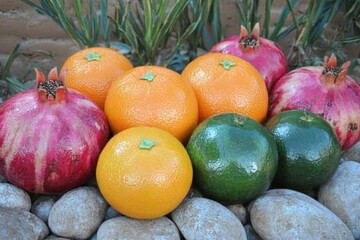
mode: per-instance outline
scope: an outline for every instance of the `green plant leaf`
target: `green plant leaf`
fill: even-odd
[[[270,20],[272,4],[273,1],[271,0],[266,0],[265,5],[265,16],[264,18],[263,27],[261,32],[263,37],[267,38],[269,37],[270,25]]]
[[[17,44],[13,50],[12,50],[7,59],[3,68],[1,68],[0,77],[0,79],[7,79],[9,75],[10,71],[10,68],[13,63],[13,62],[15,59],[19,54],[21,50],[20,45],[21,44]]]
[[[30,86],[28,85],[26,85],[20,82],[16,77],[11,75],[6,78],[7,83],[8,81],[9,91],[11,95],[12,95],[25,90],[28,89],[29,89]]]
[[[80,48],[95,46],[100,41],[99,36],[102,32],[103,41],[109,44],[110,28],[108,25],[111,21],[107,19],[107,0],[99,0],[99,11],[98,11],[94,0],[87,0],[88,7],[84,7],[84,0],[68,1],[66,3],[71,4],[74,10],[74,18],[71,14],[66,12],[65,2],[64,0],[39,0],[40,6],[28,0],[21,0],[21,1],[34,9],[41,14],[47,15],[65,31],[70,37],[76,41]],[[87,12],[83,11],[87,8]],[[100,19],[102,20],[102,24],[100,23]]]
[[[295,0],[291,0],[289,1],[290,5],[288,4],[284,7],[283,8],[277,22],[275,23],[275,27],[271,34],[270,33],[269,39],[270,39],[277,42],[279,40],[277,39],[282,28],[285,26],[285,22],[290,12],[290,6],[294,7],[295,5],[299,1]]]

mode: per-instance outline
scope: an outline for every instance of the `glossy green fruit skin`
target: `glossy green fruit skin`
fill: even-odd
[[[255,198],[265,192],[271,184],[276,172],[278,161],[278,155],[275,141],[266,128],[257,122],[245,116],[233,113],[228,113],[224,114],[219,114],[205,120],[195,129],[188,142],[187,149],[193,165],[195,183],[201,192],[206,196],[214,200],[224,203],[245,203]]]
[[[279,164],[276,176],[274,181],[277,186],[290,188],[298,190],[305,190],[317,187],[326,182],[333,174],[339,165],[341,156],[341,147],[336,135],[330,125],[322,118],[310,112],[297,110],[293,110],[280,113],[272,117],[265,125],[269,130],[276,141],[279,154]]]

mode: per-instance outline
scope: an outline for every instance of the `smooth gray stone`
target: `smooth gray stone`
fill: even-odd
[[[8,208],[17,209],[28,211],[31,209],[31,199],[28,193],[22,189],[16,186],[9,183],[0,183],[0,207],[4,207]]]
[[[7,182],[5,177],[4,176],[0,174],[0,183],[6,183]]]
[[[196,240],[200,239],[205,240],[211,240],[215,239],[220,240],[246,240],[246,234],[243,226],[238,218],[227,208],[219,203],[209,199],[204,198],[194,197],[185,200],[176,210],[171,213],[171,217],[176,224],[186,240]]]
[[[248,217],[248,213],[245,207],[241,204],[231,204],[233,205],[228,205],[227,208],[234,213],[244,226],[245,225],[246,225],[248,221],[249,215]]]
[[[350,148],[342,152],[342,159],[346,161],[352,161],[359,162],[360,164],[360,139],[357,143]]]
[[[17,209],[4,208],[0,207],[0,239],[9,240],[41,240],[45,238],[49,234],[49,230],[45,223],[35,215],[28,211]]]
[[[55,235],[51,235],[47,236],[44,240],[72,240],[68,238],[59,237]]]
[[[250,224],[244,226],[247,237],[247,240],[262,240],[261,238],[256,232]]]
[[[298,239],[315,240],[354,240],[352,233],[342,220],[327,208],[312,198],[302,193],[287,189],[273,189],[255,200],[252,205],[250,213],[251,224],[260,237],[265,240],[269,239],[286,240],[290,239],[294,240]]]
[[[337,215],[349,228],[353,234],[356,239],[360,239],[360,163],[352,161],[344,161],[338,168],[333,177],[319,189],[318,200],[324,205]]]
[[[48,222],[48,219],[51,209],[55,203],[56,202],[56,198],[55,197],[47,196],[41,196],[36,199],[31,208],[31,212],[33,213],[46,223]]]
[[[116,210],[110,206],[109,206],[106,211],[105,214],[104,220],[108,220],[115,217],[121,216],[123,215]]]
[[[99,227],[97,234],[97,240],[118,240],[116,239],[139,240],[143,239],[150,240],[180,240],[180,236],[178,230],[176,226],[171,220],[166,217],[162,217],[157,219],[151,220],[141,220],[125,217],[127,216],[119,216],[106,221]]]
[[[49,215],[48,224],[52,232],[58,236],[69,238],[82,239],[87,239],[93,234],[100,225],[105,215],[107,204],[96,187],[80,187],[72,190],[64,194],[53,206]]]

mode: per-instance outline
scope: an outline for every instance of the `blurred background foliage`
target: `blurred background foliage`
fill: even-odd
[[[113,48],[127,56],[135,66],[140,65],[152,64],[166,66],[180,73],[188,62],[207,51],[216,43],[224,39],[222,17],[221,0],[115,0],[115,7],[110,8],[107,0],[79,0],[75,1],[55,0],[39,0],[37,4],[30,0],[19,0],[41,14],[46,16],[60,26],[66,34],[76,42],[80,49],[95,46],[104,46]],[[356,65],[360,65],[360,55],[352,59],[346,59],[343,49],[343,45],[352,44],[358,45],[360,41],[360,0],[307,0],[307,8],[302,11],[296,10],[300,0],[286,0],[278,16],[272,16],[273,0],[237,0],[235,5],[239,18],[239,26],[243,24],[250,32],[255,23],[260,22],[261,36],[279,43],[285,39],[290,39],[290,46],[285,52],[291,69],[307,65],[322,65],[323,57],[334,52],[340,61],[351,60],[350,75],[352,70]],[[0,67],[0,87],[7,90],[8,96],[30,87],[20,81],[9,72],[11,64],[21,50],[19,44],[10,55],[5,65]],[[70,4],[70,8],[65,8]]]

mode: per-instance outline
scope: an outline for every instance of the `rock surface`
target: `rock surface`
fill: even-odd
[[[233,205],[228,205],[227,208],[234,213],[244,226],[247,224],[248,220],[248,213],[245,207],[241,204],[231,204]]]
[[[55,235],[54,235],[50,235],[48,236],[43,240],[71,240],[68,238],[59,237]]]
[[[199,197],[203,197],[201,192],[196,188],[192,186],[189,191],[186,197],[187,198]]]
[[[325,184],[319,189],[318,200],[324,205],[337,215],[341,219],[342,219],[352,232],[355,238],[356,239],[360,239],[360,163],[352,161],[344,161],[339,167],[332,178]]]
[[[124,216],[120,216],[106,221],[99,227],[97,234],[97,240],[125,239],[130,239],[169,240],[180,240],[180,236],[175,224],[171,220],[166,217],[162,217],[157,219],[151,220],[140,220],[129,218]]]
[[[0,183],[4,183],[7,182],[4,176],[0,174]]]
[[[360,164],[360,139],[357,143],[347,150],[343,151],[342,155],[342,159],[348,161],[352,161],[359,162]]]
[[[106,211],[105,213],[104,220],[108,220],[115,217],[122,216],[122,214],[120,213],[110,206],[109,206]]]
[[[257,199],[253,203],[250,211],[250,215],[252,226],[262,239],[266,239],[289,240],[287,239],[328,240],[354,240],[352,233],[342,220],[320,203],[306,195],[292,190],[284,189],[273,189]]]
[[[5,207],[14,209],[18,209],[28,211],[31,209],[31,199],[28,193],[22,189],[11,184],[7,183],[0,183],[0,207]]]
[[[49,234],[49,230],[45,223],[41,221],[38,217],[28,211],[16,209],[4,208],[0,207],[0,239],[18,240],[38,240],[43,239]]]
[[[56,199],[55,197],[47,196],[41,196],[36,199],[31,208],[31,212],[33,213],[46,223],[47,223],[51,208],[52,208],[55,203]]]
[[[256,232],[250,224],[249,224],[245,226],[244,227],[247,237],[247,240],[262,240],[261,238]]]
[[[244,228],[240,221],[231,211],[221,204],[209,199],[196,197],[187,199],[174,211],[171,214],[172,219],[176,224],[186,240],[196,240],[200,239],[205,240],[211,240],[215,239],[220,240],[222,239],[227,240],[246,240],[246,236]]]
[[[54,205],[51,210],[49,215],[48,224],[52,232],[57,235],[62,237],[80,239],[87,239],[93,234],[100,225],[104,217],[107,205],[97,188],[91,187],[79,187],[64,194]]]

